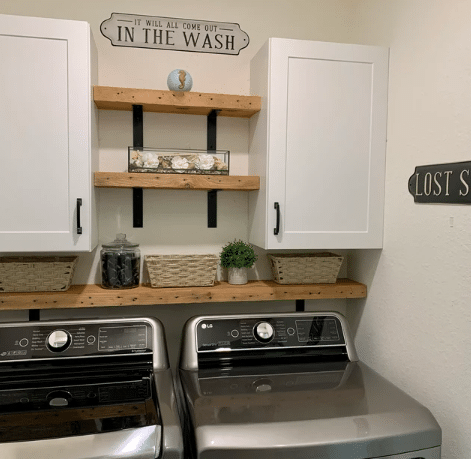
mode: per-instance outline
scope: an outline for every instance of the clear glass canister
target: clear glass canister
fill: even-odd
[[[102,287],[109,289],[126,289],[138,287],[140,279],[140,255],[139,244],[129,242],[126,238],[126,234],[117,234],[116,239],[112,242],[102,245],[102,249],[100,253],[101,258],[102,278]]]

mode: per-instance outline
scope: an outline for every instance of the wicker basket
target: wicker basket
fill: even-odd
[[[66,291],[70,287],[78,258],[79,257],[0,257],[0,292],[35,292]]]
[[[297,254],[276,254],[278,255],[268,254],[270,260],[275,282],[282,284],[298,284],[321,283],[335,283],[344,257],[328,252],[321,253]]]
[[[149,275],[152,287],[177,287],[200,286],[214,286],[219,256],[210,254],[208,255],[151,255],[145,256],[145,262]]]

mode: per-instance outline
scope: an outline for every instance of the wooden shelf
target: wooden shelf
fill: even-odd
[[[95,172],[95,186],[105,188],[141,188],[164,189],[209,190],[248,191],[260,189],[260,176],[233,176],[211,175],[190,175],[138,173],[100,172]]]
[[[191,92],[176,92],[160,90],[137,89],[116,87],[94,86],[94,100],[98,109],[109,110],[119,110],[132,111],[132,105],[142,105],[145,112],[152,112],[182,114],[207,115],[213,110],[220,110],[217,116],[249,118],[261,110],[261,97]]]
[[[68,291],[62,292],[4,293],[0,293],[0,310],[51,309],[101,307],[142,305],[183,304],[258,301],[309,299],[325,299],[362,298],[366,297],[366,285],[347,279],[338,279],[336,283],[332,284],[280,285],[272,281],[251,281],[245,285],[231,285],[226,282],[218,282],[212,287],[162,288],[152,288],[147,285],[142,285],[137,288],[126,290],[107,290],[98,285],[72,285]]]

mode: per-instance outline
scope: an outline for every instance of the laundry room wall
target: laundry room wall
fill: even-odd
[[[173,68],[186,68],[194,78],[193,91],[249,94],[249,64],[252,57],[269,36],[390,46],[390,79],[384,250],[348,252],[348,276],[368,284],[367,300],[332,300],[307,302],[307,308],[337,310],[347,314],[355,334],[360,358],[429,407],[444,430],[443,459],[464,459],[471,455],[471,400],[467,394],[471,373],[467,357],[471,344],[469,296],[471,271],[469,259],[471,220],[467,206],[415,205],[407,189],[407,181],[417,165],[470,160],[471,76],[470,0],[289,0],[220,0],[165,2],[161,0],[0,0],[0,13],[81,20],[90,22],[99,54],[99,85],[166,89],[166,77]],[[247,192],[220,192],[217,230],[205,228],[206,197],[204,192],[145,191],[144,229],[132,229],[130,190],[105,190],[99,192],[99,244],[111,241],[119,231],[140,244],[142,253],[217,253],[224,243],[235,238],[247,239]],[[251,42],[238,56],[229,56],[115,47],[100,33],[99,24],[115,12],[239,23]],[[42,318],[154,315],[164,321],[172,363],[176,360],[183,321],[194,314],[205,313],[294,310],[293,302],[274,302],[79,309],[41,311]],[[154,147],[205,148],[205,117],[145,113],[145,145]],[[99,111],[100,170],[123,171],[126,167],[126,147],[132,143],[131,113]],[[247,174],[248,153],[248,120],[223,118],[218,121],[218,147],[231,150],[231,174]],[[90,254],[81,254],[74,283],[99,283],[99,248]],[[250,276],[262,278],[269,276],[265,253],[259,250],[260,260]],[[0,321],[28,319],[25,312],[1,311]]]
[[[361,359],[423,403],[432,411],[443,429],[443,459],[458,459],[471,457],[471,399],[469,395],[471,372],[469,353],[471,346],[471,310],[470,306],[471,264],[471,210],[469,206],[415,204],[408,190],[408,181],[416,166],[471,160],[471,36],[470,31],[471,1],[439,1],[415,0],[375,1],[358,1],[352,21],[355,42],[390,46],[390,70],[384,247],[382,252],[356,252],[350,260],[350,276],[369,285],[368,298],[348,308],[349,319],[356,331],[356,345]]]
[[[91,26],[98,52],[99,85],[136,88],[167,89],[167,75],[175,68],[185,68],[193,77],[193,91],[246,95],[250,93],[249,68],[251,58],[269,37],[280,37],[341,42],[346,41],[353,3],[349,0],[269,0],[206,0],[202,2],[187,0],[172,2],[157,0],[83,0],[79,2],[68,0],[1,0],[0,13],[88,21]],[[218,228],[207,229],[206,192],[144,190],[144,229],[132,228],[132,190],[99,189],[99,247],[90,254],[81,252],[73,283],[100,283],[99,260],[100,244],[112,241],[119,232],[126,233],[129,240],[140,243],[141,254],[198,253],[218,253],[225,243],[233,239],[248,239],[248,192],[222,192],[218,194]],[[249,46],[237,56],[116,47],[100,33],[100,26],[113,12],[238,23],[250,38]],[[237,313],[264,311],[294,311],[294,301],[281,302],[214,304],[82,309],[78,310],[41,310],[41,319],[142,315],[156,316],[164,322],[172,363],[177,358],[182,326],[186,319],[197,314]],[[206,149],[206,117],[144,113],[144,142],[147,147]],[[127,147],[132,144],[132,113],[99,110],[99,168],[104,171],[125,171],[127,167]],[[246,175],[248,171],[248,120],[222,117],[218,121],[217,148],[231,151],[231,175]],[[346,311],[346,300],[306,301],[306,309]],[[259,260],[250,274],[251,278],[271,278],[265,251],[258,250]],[[26,312],[2,311],[0,321],[28,319]],[[218,277],[223,278],[226,273],[220,272]]]

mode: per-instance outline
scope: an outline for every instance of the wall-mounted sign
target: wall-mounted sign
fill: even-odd
[[[419,166],[415,167],[415,172],[409,179],[408,187],[410,192],[414,198],[414,202],[421,203],[465,204],[471,204],[471,161],[465,162]]]
[[[118,13],[112,13],[111,17],[102,22],[100,29],[102,34],[111,41],[112,45],[117,46],[183,51],[236,55],[249,44],[249,36],[241,30],[239,25],[234,23],[224,23],[186,19]]]

